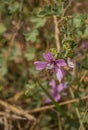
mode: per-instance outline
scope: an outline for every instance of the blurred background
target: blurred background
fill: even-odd
[[[88,101],[87,99],[83,101],[74,103],[72,104],[64,105],[63,108],[67,113],[69,117],[63,117],[62,114],[57,112],[56,109],[52,108],[48,110],[42,111],[40,107],[46,107],[44,100],[44,93],[41,89],[37,84],[37,81],[40,81],[48,91],[49,87],[48,82],[53,78],[45,69],[41,72],[35,69],[34,62],[38,60],[43,61],[42,54],[48,52],[52,48],[56,48],[55,29],[56,26],[59,31],[59,35],[58,35],[62,51],[65,44],[65,52],[61,51],[61,57],[66,54],[66,56],[70,56],[77,66],[76,67],[75,73],[73,76],[67,75],[65,79],[64,79],[69,85],[71,87],[74,94],[73,98],[78,98],[83,96],[88,95],[88,0],[28,0],[0,0],[0,130],[88,130]],[[72,99],[68,89],[67,91],[68,95],[65,97],[63,97],[61,101],[66,101]],[[30,112],[37,108],[39,108],[40,112]],[[77,107],[79,110],[79,119],[75,110]],[[57,19],[57,27],[55,23],[54,15]],[[82,129],[80,129],[80,121],[82,121]],[[36,121],[34,120],[34,116],[38,120]],[[70,45],[69,49],[66,45]],[[53,104],[51,103],[48,107]]]

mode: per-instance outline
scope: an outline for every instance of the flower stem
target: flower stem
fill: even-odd
[[[62,113],[61,114],[64,116],[67,116],[66,112],[61,108],[61,107],[54,99],[50,94],[40,82],[38,80],[38,84],[46,94],[51,100],[52,102],[55,106],[58,111]]]

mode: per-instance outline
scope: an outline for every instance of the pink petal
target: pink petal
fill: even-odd
[[[56,87],[55,80],[52,79],[49,83],[49,84],[52,88],[53,89],[57,88]]]
[[[57,91],[59,92],[63,91],[63,90],[68,88],[68,86],[69,85],[60,83],[57,87]]]
[[[37,71],[38,70],[43,70],[45,67],[46,69],[46,67],[48,63],[46,62],[37,61],[35,62],[34,63]]]
[[[46,104],[49,104],[51,101],[48,97],[45,101]]]
[[[60,83],[62,81],[63,77],[64,76],[62,71],[60,71],[62,70],[58,68],[57,70],[56,68],[56,74],[57,78],[59,81]]]
[[[64,61],[66,60],[60,59],[58,60],[56,60],[57,66],[59,64],[61,66],[67,66],[66,62]]]
[[[54,99],[57,103],[61,98],[60,94],[59,93],[55,98],[54,96]]]
[[[57,91],[59,92],[63,91],[64,87],[64,84],[60,83],[57,87]]]
[[[44,52],[43,56],[46,61],[53,61],[54,59],[53,55],[49,52],[46,54]]]

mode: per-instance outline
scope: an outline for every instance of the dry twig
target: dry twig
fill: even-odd
[[[21,115],[25,117],[29,120],[35,120],[35,118],[31,115],[26,112],[22,109],[17,108],[17,107],[10,104],[4,101],[0,100],[0,105],[1,105],[8,109],[16,114]]]
[[[57,49],[57,52],[60,52],[60,47],[59,34],[60,33],[59,30],[58,26],[57,17],[55,16],[53,16],[55,27],[55,41]]]
[[[25,119],[27,118],[23,117],[17,115],[4,112],[0,112],[0,117],[3,116],[7,116],[5,117],[17,120],[27,120]]]
[[[88,95],[80,98],[77,98],[70,100],[59,103],[60,107],[61,106],[73,103],[78,102],[82,100],[88,99]],[[34,109],[34,110],[29,111],[29,113],[33,113],[49,110],[47,109],[51,109],[55,107],[54,105],[49,105],[42,107]]]

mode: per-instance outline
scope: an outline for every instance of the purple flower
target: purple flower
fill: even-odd
[[[51,80],[49,83],[49,84],[51,87],[50,93],[52,97],[53,97],[56,102],[60,101],[61,97],[61,92],[68,87],[66,84],[63,84],[61,83],[57,86],[56,87],[55,80]],[[50,103],[52,101],[45,95],[46,100],[45,101],[46,104]],[[66,95],[66,93],[63,93],[63,95]]]
[[[64,71],[63,67],[67,66],[66,62],[62,59],[55,60],[53,56],[49,51],[46,55],[44,52],[43,56],[45,60],[44,62],[40,61],[38,61],[34,62],[35,66],[36,66],[36,70],[40,70],[47,69],[53,71],[57,72],[56,73],[57,78],[59,81],[60,82],[61,82],[64,76]]]

